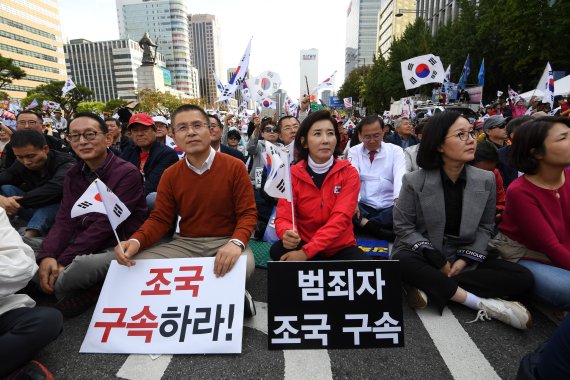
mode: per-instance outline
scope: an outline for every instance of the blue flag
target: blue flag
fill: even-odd
[[[484,58],[483,58],[478,75],[478,85],[480,86],[484,86],[485,71],[484,64]]]
[[[463,89],[464,89],[466,85],[467,79],[470,73],[470,55],[468,54],[466,61],[464,65],[460,79],[459,78],[458,88]]]

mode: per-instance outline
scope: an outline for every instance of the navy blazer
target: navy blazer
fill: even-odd
[[[220,153],[224,153],[239,159],[243,162],[245,162],[245,156],[238,150],[222,144],[220,144]]]

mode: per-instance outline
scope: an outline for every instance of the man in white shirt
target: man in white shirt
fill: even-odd
[[[355,212],[354,224],[357,228],[361,228],[366,232],[380,239],[393,241],[394,237],[393,231],[392,208],[399,195],[403,176],[406,172],[404,154],[402,148],[396,145],[388,143],[383,143],[383,120],[376,115],[364,117],[357,127],[359,138],[362,143],[350,148],[348,155],[348,159],[359,172],[361,184],[358,207]]]

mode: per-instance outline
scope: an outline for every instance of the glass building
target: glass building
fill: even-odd
[[[345,59],[345,79],[349,75],[352,70],[359,65],[368,65],[372,64],[373,58],[376,54],[377,28],[378,12],[380,11],[382,0],[352,0],[349,5],[347,11],[346,36]]]

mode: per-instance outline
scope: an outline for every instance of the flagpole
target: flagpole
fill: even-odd
[[[115,236],[122,254],[126,257],[125,253],[121,244],[121,242],[115,229],[112,225],[111,221],[109,220],[110,223],[114,234]],[[104,189],[101,189],[99,184],[100,182],[97,178],[94,181],[96,185],[98,191],[100,195]],[[110,210],[107,209],[107,205],[103,200],[102,202],[104,207],[107,215],[107,218],[109,218],[108,215],[110,215]]]
[[[293,229],[294,230],[296,231],[296,226],[295,217],[294,206],[293,197],[292,184],[290,170],[290,164],[289,159],[286,160],[287,164],[287,173],[290,190],[291,198],[292,223]]]

